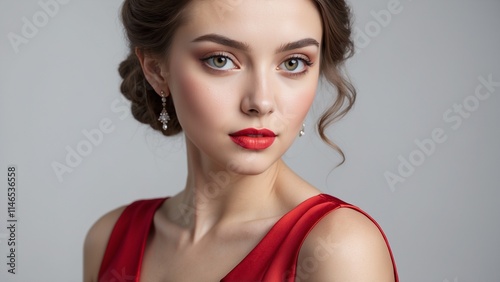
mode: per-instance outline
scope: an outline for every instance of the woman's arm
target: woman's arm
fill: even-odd
[[[83,257],[83,282],[98,282],[98,274],[100,267],[107,245],[111,233],[115,224],[125,207],[125,205],[109,212],[96,221],[87,233],[84,244]]]
[[[374,281],[381,282],[386,281],[391,282],[395,281],[393,266],[388,247],[378,227],[368,218],[358,211],[348,208],[342,208],[328,214],[315,226],[303,243],[298,259],[296,281],[345,281],[358,282]]]

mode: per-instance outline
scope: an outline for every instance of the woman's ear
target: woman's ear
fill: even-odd
[[[135,48],[135,53],[138,58],[143,72],[146,79],[153,88],[155,92],[159,94],[163,91],[169,93],[168,89],[166,73],[162,72],[160,65],[157,59],[149,54],[138,48]]]

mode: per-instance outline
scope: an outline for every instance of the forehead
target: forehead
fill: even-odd
[[[194,38],[202,34],[218,33],[249,44],[267,42],[271,43],[276,41],[287,42],[302,38],[311,37],[320,42],[322,33],[321,16],[312,0],[193,0],[186,10],[186,23],[178,30],[185,36]]]

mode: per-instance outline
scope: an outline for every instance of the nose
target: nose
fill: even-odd
[[[245,87],[245,94],[241,102],[241,110],[246,114],[252,116],[263,116],[271,113],[275,111],[276,104],[275,103],[275,95],[274,93],[275,89],[272,85],[270,74],[263,72],[261,72],[258,74],[249,75],[246,83],[247,87]]]

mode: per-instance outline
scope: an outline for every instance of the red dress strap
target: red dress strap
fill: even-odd
[[[307,274],[307,269],[312,266],[304,266],[298,270],[297,265],[298,257],[301,246],[308,234],[319,221],[330,212],[339,208],[350,208],[358,211],[366,216],[378,227],[386,242],[391,256],[394,271],[395,281],[399,282],[394,258],[386,237],[378,223],[366,213],[357,207],[346,203],[332,196],[324,194],[321,194],[308,199],[300,204],[281,218],[271,229],[268,233],[250,253],[227,275],[220,281],[225,282],[250,281],[283,281],[292,282],[298,279],[305,279]],[[326,242],[320,243],[327,253],[328,247]]]
[[[155,212],[167,198],[159,198],[157,199],[139,200],[132,203],[125,208],[117,221],[111,234],[108,243],[101,265],[98,277],[99,282],[123,281],[138,282],[141,264],[147,239],[149,233]]]
[[[284,281],[291,282],[304,277],[307,266],[297,266],[298,255],[302,245],[308,234],[319,221],[330,212],[339,208],[349,208],[359,211],[372,221],[379,229],[385,240],[391,256],[396,282],[399,282],[394,258],[386,237],[377,222],[366,213],[357,207],[349,204],[329,195],[321,194],[306,200],[282,217],[278,221],[250,253],[228,274],[220,281],[225,282],[258,281]],[[99,282],[126,281],[131,281],[139,282],[141,265],[148,236],[150,232],[155,212],[167,198],[135,201],[126,208],[116,223],[109,240],[99,273]],[[325,241],[323,246],[328,252],[328,245]]]

